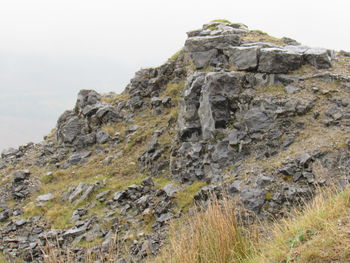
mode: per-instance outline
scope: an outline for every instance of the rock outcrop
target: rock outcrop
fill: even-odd
[[[271,74],[276,73],[287,73],[297,69],[306,64],[310,64],[320,69],[326,69],[331,67],[331,62],[334,57],[334,51],[320,48],[311,48],[299,45],[287,45],[282,47],[275,44],[262,42],[252,43],[242,43],[240,35],[249,32],[248,28],[242,24],[223,24],[212,23],[203,26],[202,30],[188,32],[189,37],[186,41],[185,45],[185,49],[191,57],[196,69],[201,69],[208,66],[221,67],[232,67],[239,71],[252,71]]]
[[[109,139],[108,135],[99,129],[102,125],[117,122],[123,120],[122,105],[111,105],[102,101],[101,100],[101,95],[92,90],[81,90],[78,95],[78,97],[74,111],[67,111],[62,114],[58,120],[56,134],[58,142],[62,143],[69,146],[73,146],[78,148],[82,148],[93,145],[96,143],[103,144]]]
[[[50,248],[63,256],[72,253],[76,262],[84,262],[88,250],[100,260],[112,250],[114,262],[143,262],[146,257],[156,255],[167,238],[168,223],[186,214],[193,204],[205,204],[213,194],[220,197],[227,195],[235,199],[238,205],[245,208],[249,216],[267,220],[282,217],[294,206],[311,197],[316,188],[335,184],[344,187],[349,184],[350,160],[350,73],[348,52],[337,52],[327,49],[306,47],[289,38],[277,39],[238,23],[213,22],[189,33],[184,48],[161,66],[138,71],[122,94],[100,94],[92,90],[80,90],[74,109],[62,113],[55,128],[40,144],[29,143],[16,149],[12,148],[2,151],[0,161],[0,172],[2,179],[0,186],[0,250],[11,258],[21,257],[27,262],[42,262],[44,249]]]

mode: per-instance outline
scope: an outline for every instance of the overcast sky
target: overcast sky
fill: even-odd
[[[326,47],[338,50],[350,50],[350,0],[319,1],[309,0],[277,1],[271,0],[246,1],[224,0],[206,1],[126,0],[0,0],[0,150],[10,146],[15,147],[30,141],[37,142],[55,126],[57,118],[65,110],[73,107],[79,89],[94,89],[100,92],[121,92],[135,72],[142,67],[158,66],[184,45],[186,31],[198,28],[204,23],[217,18],[224,18],[232,21],[245,23],[251,29],[259,29],[278,37],[287,36],[293,38],[306,45]]]

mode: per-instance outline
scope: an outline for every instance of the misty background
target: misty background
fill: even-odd
[[[337,50],[350,50],[350,18],[348,14],[350,6],[349,1],[344,0],[322,1],[280,1],[271,0],[261,1],[236,1],[230,0],[202,1],[179,1],[151,0],[146,1],[90,0],[0,0],[0,151],[10,146],[14,147],[31,141],[38,142],[55,127],[57,119],[64,110],[73,108],[79,89],[94,89],[99,92],[122,92],[135,71],[143,67],[158,66],[183,46],[186,36],[185,32],[197,28],[213,19],[224,18],[234,22],[244,23],[251,29],[259,29],[277,37],[289,36],[306,45],[318,47],[325,47]]]

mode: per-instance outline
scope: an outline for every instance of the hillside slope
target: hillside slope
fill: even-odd
[[[350,101],[350,53],[303,46],[289,38],[277,39],[257,30],[249,30],[245,25],[221,20],[204,25],[202,29],[189,32],[184,48],[159,67],[139,70],[122,94],[99,94],[92,90],[80,90],[74,109],[64,112],[60,117],[54,130],[39,144],[30,143],[15,149],[2,151],[0,162],[1,185],[0,190],[0,229],[1,249],[5,255],[14,258],[21,257],[25,262],[44,261],[43,252],[72,257],[74,262],[93,260],[94,254],[100,257],[101,253],[120,262],[139,262],[150,256],[157,255],[167,238],[168,224],[188,213],[194,202],[205,204],[211,194],[221,198],[225,194],[237,201],[237,207],[245,207],[247,220],[251,218],[266,220],[281,218],[302,201],[311,198],[316,188],[335,184],[344,187],[349,183],[350,154],[349,149]]]

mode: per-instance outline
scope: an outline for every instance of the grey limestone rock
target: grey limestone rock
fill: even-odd
[[[168,221],[174,217],[174,215],[172,213],[168,212],[163,214],[162,214],[155,220],[160,223],[164,223]]]
[[[291,84],[285,87],[285,91],[289,94],[293,94],[299,91],[299,90],[295,85]]]
[[[241,70],[245,71],[254,70],[258,67],[258,62],[259,48],[254,46],[250,47],[240,47],[242,46],[236,47],[230,46],[224,50],[224,53],[229,57],[229,61],[237,70]]]
[[[241,76],[233,73],[208,73],[205,79],[205,83],[202,88],[198,111],[198,115],[200,120],[203,138],[207,139],[212,137],[213,131],[218,128],[225,128],[232,112],[234,111],[234,99],[237,97],[241,90]]]
[[[46,193],[48,194],[41,195],[36,198],[36,201],[39,202],[44,202],[52,200],[54,197],[55,196],[51,193]]]
[[[102,130],[101,130],[97,132],[96,135],[96,139],[97,143],[102,144],[107,143],[110,138],[109,134],[106,132]]]
[[[163,191],[167,194],[168,197],[173,197],[175,193],[179,191],[179,188],[176,186],[172,184],[167,184],[167,185],[163,187]]]
[[[240,194],[241,199],[246,208],[254,212],[258,213],[263,205],[265,201],[265,195],[263,191],[261,189],[257,188],[249,188],[247,187],[243,189]]]
[[[71,188],[66,195],[66,199],[71,203],[77,203],[86,200],[93,192],[93,191],[97,189],[97,185],[96,184],[94,185],[81,182],[81,183],[78,184],[78,186],[74,187]]]
[[[6,209],[1,212],[0,213],[0,222],[4,222],[10,217],[11,213],[12,212],[8,209]]]
[[[245,113],[243,117],[243,121],[246,125],[250,132],[254,133],[255,132],[262,132],[269,128],[273,122],[273,118],[268,113],[264,112],[259,108],[252,108]]]
[[[206,73],[196,73],[188,78],[183,95],[183,99],[180,103],[179,115],[178,122],[178,126],[179,134],[180,138],[184,140],[192,137],[193,136],[201,136],[201,126],[199,116],[198,117],[199,100],[202,88],[204,84],[205,77]]]
[[[82,130],[84,126],[84,122],[80,119],[71,111],[66,111],[66,112],[62,114],[60,118],[58,119],[57,128],[57,138],[60,142],[65,143],[73,143],[73,142],[82,132]]]
[[[1,160],[0,161],[0,170],[6,168],[7,167],[5,161]]]
[[[99,102],[101,98],[100,94],[93,90],[81,90],[78,94],[77,101],[75,107],[75,111],[79,113],[87,106],[93,105]]]
[[[17,149],[10,147],[11,148],[4,149],[1,153],[1,157],[3,158],[7,158],[13,156],[15,156],[19,151],[19,149]]]
[[[108,105],[106,105],[102,107],[98,109],[98,110],[96,113],[96,118],[103,124],[111,123],[120,121],[122,118],[117,109],[118,108]]]
[[[331,67],[332,66],[331,62],[334,58],[334,51],[329,50],[321,48],[309,48],[304,54],[306,61],[312,65],[319,69],[326,69]]]
[[[218,51],[215,49],[210,49],[212,50],[204,51],[191,52],[191,55],[190,53],[193,62],[196,68],[196,69],[200,69],[204,68],[209,65],[212,60],[218,55]]]
[[[189,52],[200,52],[207,51],[213,49],[223,49],[228,46],[233,45],[231,46],[236,46],[240,44],[240,39],[239,35],[233,34],[228,34],[230,35],[207,36],[199,37],[197,36],[188,38],[185,43],[185,50]]]
[[[291,71],[295,70],[301,67],[303,61],[302,54],[296,52],[288,51],[282,48],[261,48],[260,51],[258,70],[259,72],[270,73],[287,73]]]
[[[29,178],[30,172],[29,170],[16,170],[13,174],[13,178],[14,184],[20,183]]]
[[[70,156],[67,160],[64,165],[65,168],[67,168],[73,165],[75,165],[82,162],[84,160],[91,155],[91,152],[87,151],[83,151],[81,152],[75,153]]]

